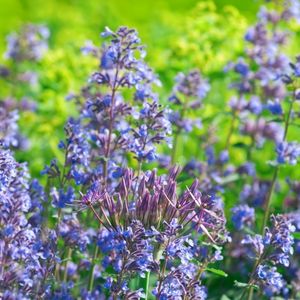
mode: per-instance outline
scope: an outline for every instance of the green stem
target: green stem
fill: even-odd
[[[114,121],[114,112],[115,98],[117,90],[117,83],[119,71],[119,67],[117,63],[117,65],[116,70],[114,78],[114,82],[112,88],[111,100],[111,104],[109,112],[109,131],[108,136],[107,147],[105,150],[105,156],[103,169],[104,175],[103,174],[104,180],[104,186],[106,187],[108,172],[108,160],[110,156],[112,138],[112,134]]]
[[[150,272],[149,270],[146,274],[145,287],[145,300],[149,299],[148,298],[149,287],[150,277]]]
[[[294,98],[290,103],[290,104],[286,120],[285,121],[285,126],[283,140],[285,140],[287,136],[288,130],[289,125],[291,116],[292,115],[292,111],[294,100]]]
[[[233,113],[233,115],[231,121],[231,122],[228,134],[226,140],[225,148],[227,151],[230,145],[231,138],[233,134],[235,127],[235,123],[237,119],[237,114],[235,110]]]
[[[261,230],[261,234],[265,233],[264,232],[265,227],[266,227],[269,216],[270,210],[270,205],[273,192],[276,181],[278,174],[279,170],[279,166],[276,166],[274,170],[274,171],[271,183],[270,188],[267,195],[265,211],[263,222]]]
[[[95,266],[96,266],[95,262],[97,258],[99,249],[97,245],[95,245],[94,254],[93,254],[91,270],[90,270],[88,286],[88,290],[91,291],[93,290],[94,280],[94,276]]]
[[[62,210],[60,207],[58,210],[58,214],[57,223],[55,229],[55,230],[57,237],[59,236],[58,232],[59,230],[59,226],[62,216]],[[60,280],[60,266],[58,262],[56,262],[55,267],[55,277],[59,282]]]
[[[264,232],[264,230],[268,220],[270,211],[270,206],[273,192],[277,177],[278,177],[279,169],[279,165],[277,165],[274,170],[270,188],[267,196],[265,212],[263,221],[263,225],[261,231],[262,235]],[[290,103],[290,105],[288,111],[287,116],[285,119],[284,133],[283,138],[283,143],[286,139],[287,135],[293,106],[294,101],[293,99]]]
[[[177,150],[178,138],[180,133],[180,129],[178,129],[177,132],[176,132],[174,137],[172,150],[171,157],[171,164],[173,165],[175,162],[176,154]]]
[[[248,300],[251,300],[253,297],[254,290],[253,287],[250,287],[250,288],[248,296]]]
[[[67,257],[65,263],[64,270],[63,281],[66,282],[67,280],[67,275],[68,275],[67,273],[68,263],[71,259],[72,253],[72,249],[70,248],[68,248]]]
[[[173,147],[172,146],[171,161],[172,166],[175,162],[176,155],[178,142],[178,139],[181,132],[182,128],[178,127],[176,132],[174,136]],[[187,98],[185,102],[184,100],[183,108],[180,113],[180,116],[182,120],[183,120],[188,108],[188,103]]]
[[[253,278],[256,272],[257,267],[260,265],[263,260],[264,256],[264,252],[256,261],[256,262],[251,273],[250,278],[248,282],[248,286],[253,283]],[[250,286],[249,291],[248,298],[246,299],[251,300],[253,297],[253,290],[254,292],[253,286]],[[247,290],[247,288],[246,287],[242,294],[240,298],[240,300],[242,300],[244,297]]]

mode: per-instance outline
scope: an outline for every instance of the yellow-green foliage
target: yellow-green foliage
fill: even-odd
[[[188,14],[184,18],[180,18],[176,15],[170,14],[165,17],[165,22],[176,29],[170,37],[168,41],[169,47],[166,55],[166,59],[162,60],[160,66],[163,70],[171,65],[175,70],[183,70],[194,67],[199,67],[205,74],[209,73],[220,72],[228,61],[236,57],[243,50],[243,37],[248,24],[246,19],[237,9],[232,6],[224,6],[221,10],[217,10],[216,4],[212,1],[199,2],[196,7]]]

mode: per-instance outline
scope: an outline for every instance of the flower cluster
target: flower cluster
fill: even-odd
[[[232,221],[236,229],[240,230],[241,229],[245,226],[249,226],[250,225],[254,222],[255,216],[255,210],[247,205],[238,205],[232,209]]]
[[[13,60],[18,62],[28,60],[40,60],[43,55],[48,49],[48,45],[49,31],[47,27],[40,25],[38,26],[29,24],[21,29],[19,33],[14,33],[10,34],[7,38],[7,49],[5,54],[5,58]]]
[[[281,164],[285,164],[286,163],[292,165],[296,165],[297,163],[297,161],[300,156],[300,144],[296,142],[283,142],[279,144],[278,144],[276,148],[277,156],[277,162]]]
[[[295,228],[292,224],[291,219],[283,215],[271,216],[272,226],[270,229],[267,227],[263,236],[259,235],[252,236],[248,235],[246,237],[242,242],[242,244],[251,246],[251,256],[257,259],[258,263],[255,270],[257,277],[255,282],[263,285],[266,294],[278,293],[284,286],[281,275],[277,271],[275,266],[271,268],[268,264],[276,265],[280,264],[289,267],[289,257],[293,254],[294,250],[293,248],[294,240],[292,234],[295,230]]]
[[[222,210],[210,195],[202,195],[198,189],[197,180],[178,197],[176,179],[179,172],[179,168],[173,168],[168,176],[157,176],[154,171],[135,178],[133,170],[126,169],[115,192],[108,194],[106,190],[101,191],[101,187],[91,189],[82,199],[82,205],[91,208],[98,220],[104,227],[100,232],[97,239],[97,243],[104,255],[102,265],[105,269],[112,267],[118,274],[116,278],[111,278],[109,287],[112,294],[123,295],[128,292],[128,282],[137,273],[144,277],[147,272],[157,273],[159,277],[159,283],[154,293],[159,299],[179,295],[196,295],[202,288],[199,281],[198,270],[202,264],[204,270],[206,265],[222,258],[219,254],[208,255],[211,247],[207,246],[206,252],[200,249],[196,239],[189,234],[185,235],[183,233],[193,229],[201,236],[206,239],[208,244],[217,245],[230,240],[225,229],[225,218]],[[176,291],[168,288],[170,280],[175,287],[177,281]],[[185,280],[186,288],[182,287],[181,278]],[[193,262],[194,258],[198,260],[200,264]],[[101,214],[96,213],[100,208]],[[163,270],[158,266],[164,265]],[[189,271],[186,277],[187,267]],[[203,289],[203,297],[205,293]]]
[[[30,96],[24,95],[20,98],[20,94],[18,90],[20,86],[32,86],[36,85],[38,77],[36,72],[34,72],[34,64],[43,57],[48,47],[48,43],[49,31],[47,27],[36,25],[27,25],[22,27],[18,33],[14,33],[8,36],[7,41],[7,50],[4,56],[7,61],[7,66],[0,65],[0,79],[3,79],[4,87],[6,84],[11,92],[8,95],[0,96],[0,143],[6,148],[27,148],[28,142],[21,134],[18,127],[19,111],[33,111],[36,107],[35,103],[29,100]],[[27,62],[31,63],[29,68]]]
[[[75,100],[81,115],[77,120],[70,119],[66,126],[67,140],[60,143],[60,147],[67,152],[65,166],[69,168],[68,177],[73,179],[80,184],[86,184],[100,178],[104,182],[122,174],[121,169],[125,164],[124,158],[131,152],[140,163],[147,161],[152,161],[157,159],[156,145],[167,139],[171,132],[171,127],[167,118],[165,111],[159,103],[157,95],[152,91],[152,86],[160,83],[156,76],[144,61],[145,51],[135,30],[124,27],[120,27],[115,33],[108,28],[102,33],[102,37],[110,39],[109,43],[104,45],[102,49],[93,48],[92,52],[100,61],[100,70],[93,73],[87,86],[82,89],[81,95],[71,95],[70,98]]]
[[[0,208],[0,234],[1,238],[0,247],[0,295],[6,299],[25,298],[30,295],[32,297],[45,295],[46,289],[46,279],[50,277],[52,266],[47,263],[54,259],[53,247],[55,242],[55,237],[49,230],[47,234],[47,240],[43,235],[42,229],[40,223],[36,224],[28,216],[37,211],[35,206],[32,202],[27,168],[25,164],[18,164],[14,159],[11,152],[7,150],[0,149]]]

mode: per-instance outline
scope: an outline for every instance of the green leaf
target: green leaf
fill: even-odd
[[[254,287],[252,288],[258,289],[258,286],[256,285],[245,283],[240,282],[236,280],[234,282],[234,286],[241,288]]]
[[[234,286],[242,288],[248,287],[248,283],[246,283],[238,282],[236,279],[234,282]]]
[[[220,183],[222,184],[226,184],[237,180],[241,177],[237,174],[232,174],[223,178],[221,178]]]
[[[206,268],[205,270],[218,275],[221,276],[226,277],[229,275],[222,270],[213,268]]]
[[[230,300],[230,299],[227,295],[223,294],[225,295],[222,295],[220,300]]]
[[[284,121],[282,118],[274,118],[276,119],[272,119],[268,121],[268,123],[275,122],[276,123],[280,123]]]
[[[277,167],[278,166],[278,162],[274,161],[270,161],[270,160],[266,162],[267,164],[273,167]]]
[[[295,239],[299,239],[300,241],[300,232],[295,232],[294,231],[293,236]]]

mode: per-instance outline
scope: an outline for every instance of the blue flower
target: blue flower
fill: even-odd
[[[263,106],[259,98],[255,96],[254,96],[249,100],[248,107],[249,111],[257,115],[258,115],[262,112]]]
[[[63,141],[60,141],[58,145],[58,148],[61,149],[65,149],[65,145]]]
[[[254,221],[255,217],[255,210],[247,205],[237,205],[239,206],[235,206],[232,210],[232,221],[236,229],[240,230],[247,226],[251,225]]]
[[[100,63],[102,69],[108,70],[114,68],[115,64],[116,64],[117,56],[117,50],[112,47],[113,48],[109,48],[103,52],[101,59],[101,65]]]
[[[280,142],[282,143],[278,143],[276,147],[277,158],[277,162],[280,164],[288,164],[293,165],[297,164],[297,162],[300,156],[300,144],[296,142]]]
[[[278,273],[276,267],[270,267],[266,265],[259,265],[257,269],[257,274],[258,282],[263,288],[266,295],[270,297],[274,295],[274,294],[278,294],[285,285],[285,283],[280,273]]]
[[[205,151],[206,156],[208,164],[209,165],[213,165],[215,162],[215,155],[213,147],[210,146],[206,148]]]
[[[71,204],[75,199],[75,192],[72,186],[68,186],[66,193],[63,189],[59,189],[59,191],[56,190],[56,188],[53,188],[51,192],[51,194],[53,201],[52,200],[53,205],[59,208],[63,208],[67,206],[65,205]]]
[[[267,106],[267,108],[272,114],[277,115],[282,115],[283,111],[281,105],[278,101],[276,102],[272,102],[274,101],[269,100]]]
[[[115,179],[117,179],[121,177],[124,173],[124,172],[123,168],[119,167],[117,167],[112,173],[112,177]]]
[[[249,66],[243,62],[241,61],[237,63],[234,67],[234,69],[235,71],[243,76],[247,76],[249,72]]]

